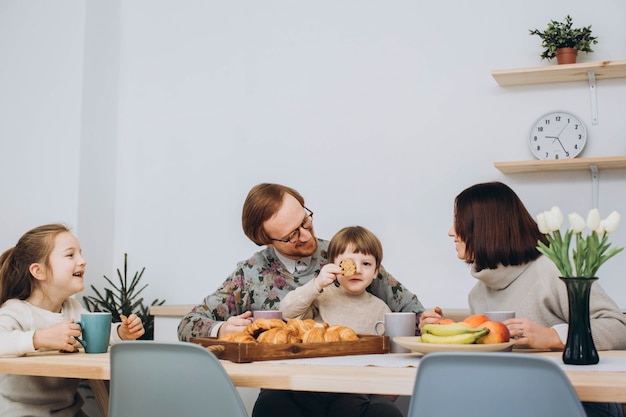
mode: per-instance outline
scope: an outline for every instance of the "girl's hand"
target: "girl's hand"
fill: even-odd
[[[140,318],[136,314],[132,314],[127,318],[122,315],[122,324],[118,328],[118,334],[122,340],[135,340],[142,336],[145,332],[143,324]]]
[[[421,330],[424,325],[429,323],[433,324],[438,322],[442,317],[443,313],[441,308],[437,306],[432,310],[425,310],[421,315],[419,319],[419,329]]]
[[[330,263],[322,267],[318,275],[314,280],[315,285],[320,292],[325,288],[333,283],[337,280],[337,276],[343,272],[342,268],[335,264]]]
[[[74,320],[68,320],[47,328],[34,331],[33,340],[33,345],[36,350],[43,348],[56,349],[71,352],[75,351],[76,337],[79,337],[81,333],[81,329],[79,325],[74,323]]]

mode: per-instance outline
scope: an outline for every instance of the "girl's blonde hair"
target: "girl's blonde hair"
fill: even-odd
[[[5,251],[0,257],[0,306],[9,299],[25,300],[30,296],[37,281],[32,276],[29,269],[32,263],[41,263],[49,270],[49,259],[54,247],[55,238],[61,233],[70,231],[68,227],[62,224],[49,224],[37,227],[25,233],[19,240],[16,246]]]
[[[381,242],[371,231],[361,226],[350,226],[342,229],[334,235],[329,244],[327,258],[330,262],[334,262],[336,258],[350,247],[354,253],[360,253],[366,255],[372,255],[376,261],[376,269],[379,269],[382,261],[383,251]]]

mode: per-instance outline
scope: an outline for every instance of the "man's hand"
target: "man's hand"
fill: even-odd
[[[248,325],[252,323],[252,318],[251,320],[252,313],[251,311],[247,311],[237,316],[232,316],[227,319],[220,327],[218,331],[218,337],[226,335],[232,333],[240,332],[244,330]]]

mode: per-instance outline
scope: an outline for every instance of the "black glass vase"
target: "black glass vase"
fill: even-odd
[[[581,365],[587,365],[596,364],[600,361],[592,336],[590,321],[589,305],[591,286],[599,278],[567,278],[561,277],[567,288],[569,308],[569,324],[567,342],[562,356],[564,364]]]

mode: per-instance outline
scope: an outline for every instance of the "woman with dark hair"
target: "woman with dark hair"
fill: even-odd
[[[459,241],[464,244],[464,253],[460,258],[480,271],[484,269],[495,269],[500,264],[504,266],[524,264],[537,259],[540,255],[536,248],[539,239],[548,245],[547,237],[539,231],[535,221],[516,194],[505,184],[495,182],[484,184],[479,184],[466,189],[455,198],[455,218],[454,223],[449,233],[451,237],[457,236]]]
[[[454,240],[458,258],[471,265],[471,275],[478,281],[469,293],[468,300],[471,314],[482,314],[487,311],[502,310],[513,310],[517,314],[515,318],[504,321],[517,345],[540,349],[563,350],[567,339],[569,311],[566,287],[559,278],[560,273],[553,261],[539,253],[536,247],[539,240],[547,244],[545,236],[540,232],[536,223],[514,191],[505,184],[498,182],[475,184],[461,192],[455,199],[454,222],[448,233]],[[626,349],[626,319],[615,302],[606,293],[599,284],[595,283],[591,290],[590,303],[590,316],[594,342],[598,350]],[[583,403],[589,416],[623,416],[621,404]],[[443,312],[437,308],[424,312],[420,318],[420,328],[427,323],[433,323],[442,318]]]

